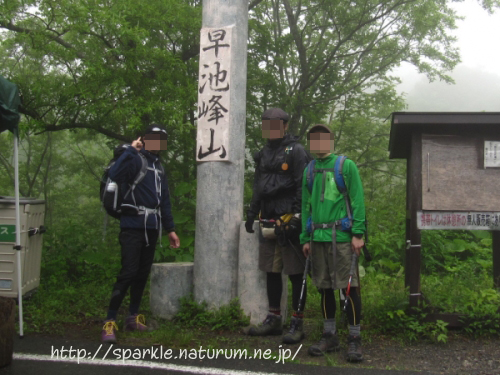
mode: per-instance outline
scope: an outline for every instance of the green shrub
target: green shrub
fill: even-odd
[[[215,330],[235,330],[249,324],[249,318],[245,316],[237,298],[232,300],[229,305],[223,306],[216,310],[209,310],[206,302],[199,303],[195,301],[193,296],[191,295],[187,297],[181,298],[181,309],[175,317],[174,320],[186,327],[206,327]]]

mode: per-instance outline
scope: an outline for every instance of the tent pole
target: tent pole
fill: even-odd
[[[23,287],[22,283],[21,266],[21,242],[20,209],[19,186],[19,158],[18,141],[19,143],[18,129],[15,129],[14,134],[14,153],[15,175],[15,204],[16,226],[16,243],[15,250],[16,248],[17,270],[18,297],[19,317],[19,335],[22,339],[23,335],[23,318],[22,291]]]

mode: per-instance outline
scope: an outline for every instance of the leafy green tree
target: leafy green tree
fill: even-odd
[[[450,32],[455,28],[456,14],[450,7],[451,2],[444,0],[363,0],[354,2],[339,0],[264,0],[250,14],[249,51],[249,95],[251,99],[249,113],[255,115],[264,108],[271,106],[281,106],[291,114],[291,131],[302,136],[310,125],[324,120],[332,106],[336,107],[346,96],[365,91],[373,87],[385,87],[396,82],[396,78],[390,76],[391,69],[403,62],[410,62],[431,79],[451,80],[447,74],[459,61],[458,49]],[[483,6],[490,11],[499,5],[499,1],[482,1]]]
[[[153,0],[146,4],[127,0],[98,2],[91,0],[13,0],[2,4],[0,15],[0,73],[18,84],[23,94],[23,146],[27,148],[23,188],[26,195],[55,196],[65,189],[67,174],[89,173],[75,178],[75,184],[88,183],[100,175],[101,170],[90,172],[89,165],[105,165],[110,156],[109,147],[120,141],[131,141],[143,126],[155,121],[166,124],[171,135],[164,159],[168,161],[167,173],[172,191],[176,221],[186,229],[188,247],[194,231],[196,166],[195,159],[199,33],[201,22],[201,0]],[[449,80],[447,73],[459,61],[458,52],[450,33],[457,17],[446,0],[364,0],[353,2],[342,0],[251,0],[249,4],[247,168],[246,196],[250,194],[251,154],[262,146],[260,115],[267,107],[280,106],[291,114],[291,132],[302,136],[311,124],[323,121],[335,129],[337,150],[353,158],[361,168],[370,200],[383,202],[387,186],[397,187],[400,196],[404,196],[404,165],[387,160],[386,144],[389,127],[385,119],[391,111],[402,109],[402,100],[393,90],[397,78],[390,75],[390,70],[404,61],[412,63],[431,79]],[[2,150],[1,165],[6,172],[1,184],[11,180],[12,168]],[[484,0],[482,5],[490,11],[499,5],[499,0]],[[72,131],[56,142],[54,137],[60,130]],[[90,188],[80,196],[96,198],[95,191]],[[60,166],[73,159],[78,169]],[[33,137],[43,133],[54,134]]]
[[[198,37],[201,18],[199,1],[172,0],[143,3],[127,0],[123,1],[36,0],[32,1],[8,1],[0,14],[0,28],[10,31],[2,34],[4,54],[1,58],[0,71],[15,80],[22,90],[24,101],[21,111],[34,121],[29,125],[40,132],[82,128],[94,130],[114,139],[130,141],[138,129],[152,122],[163,122],[174,127],[186,124],[193,126],[196,96]]]

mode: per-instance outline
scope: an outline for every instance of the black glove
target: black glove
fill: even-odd
[[[300,236],[302,227],[302,224],[301,219],[297,218],[298,217],[293,217],[289,222],[287,228],[288,226],[288,235],[290,240],[295,241],[299,241]]]
[[[245,226],[247,233],[254,233],[253,226],[254,222],[254,218],[248,218],[246,222],[245,221]]]

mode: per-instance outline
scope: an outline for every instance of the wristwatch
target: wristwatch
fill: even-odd
[[[358,233],[354,233],[353,236],[359,239],[362,239],[363,238],[363,234]]]

